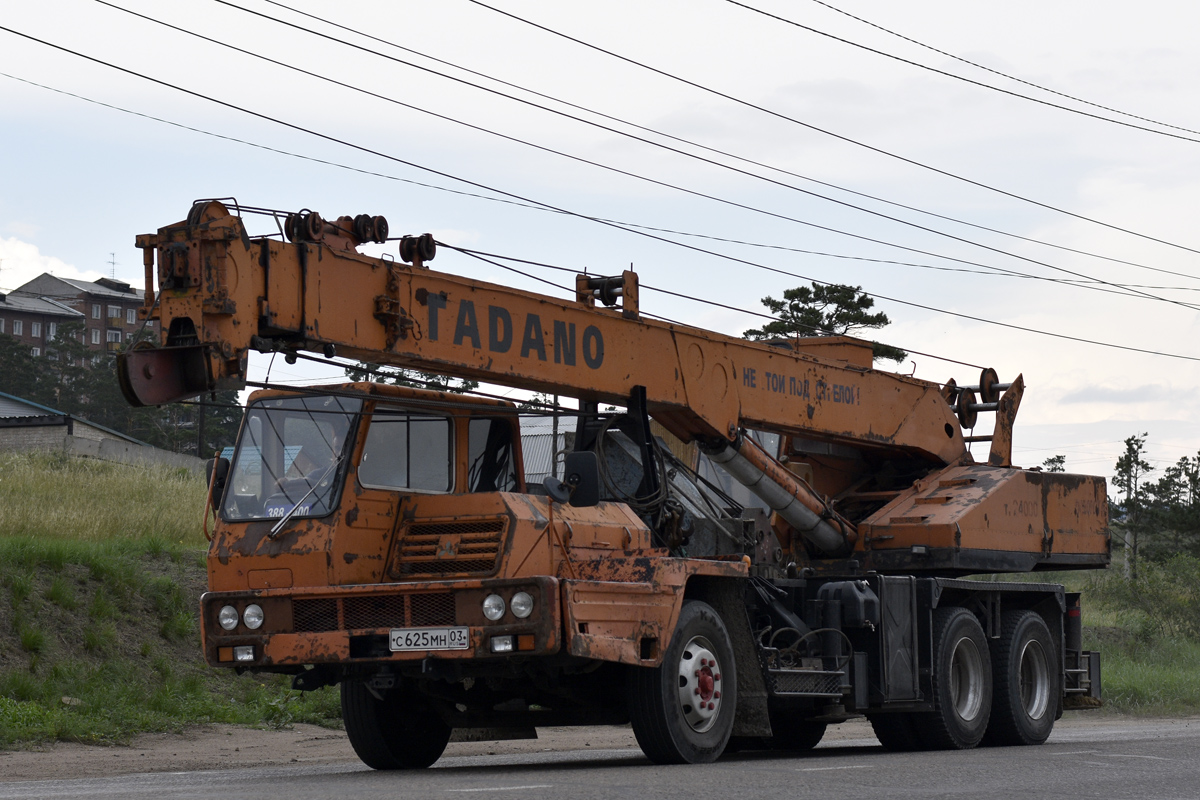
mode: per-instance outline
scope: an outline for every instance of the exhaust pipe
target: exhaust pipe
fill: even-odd
[[[854,525],[834,513],[817,493],[740,432],[732,443],[722,439],[713,443],[701,444],[701,449],[713,462],[718,464],[735,479],[749,489],[818,549],[830,556],[845,556],[850,552],[856,533]]]

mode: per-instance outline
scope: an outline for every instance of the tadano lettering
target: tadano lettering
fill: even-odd
[[[452,341],[455,345],[469,345],[476,349],[501,354],[516,351],[521,358],[534,358],[568,366],[576,366],[579,356],[589,369],[599,369],[605,356],[603,334],[595,325],[587,325],[580,334],[575,323],[550,318],[548,326],[539,314],[515,315],[502,306],[488,305],[481,314],[472,300],[458,301],[457,309],[444,315],[439,312],[447,310],[447,298],[430,292],[426,298],[428,313],[426,332],[430,341],[438,341],[441,335],[441,323],[452,315],[454,319]]]

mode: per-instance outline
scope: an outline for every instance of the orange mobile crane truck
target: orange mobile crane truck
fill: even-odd
[[[388,240],[386,219],[364,215],[327,221],[315,212],[288,214],[209,200],[196,202],[185,220],[137,238],[147,272],[144,317],[161,321],[161,344],[137,346],[120,357],[119,375],[130,402],[151,406],[245,385],[248,351],[343,357],[578,398],[563,477],[527,486],[518,409],[503,400],[369,383],[253,392],[232,458],[210,461],[212,530],[201,622],[205,659],[215,667],[290,674],[300,691],[339,684],[345,728],[360,759],[376,769],[419,768],[435,763],[456,730],[526,737],[538,726],[630,723],[644,754],[657,763],[712,762],[729,746],[808,750],[831,724],[864,714],[887,749],[911,750],[1042,743],[1064,709],[1100,705],[1099,655],[1082,649],[1079,596],[1054,583],[976,581],[967,575],[1105,567],[1111,552],[1104,478],[1021,469],[1011,464],[1012,428],[1024,386],[1020,377],[1004,385],[987,369],[976,386],[941,385],[872,368],[871,344],[842,336],[756,343],[640,315],[636,274],[576,277],[576,298],[562,299],[431,270],[437,244],[430,235],[400,238],[400,261],[362,255],[359,245]],[[242,219],[253,212],[274,219],[278,234],[250,237]],[[992,436],[965,436],[980,412],[996,413]],[[986,462],[975,462],[967,445],[989,441]]]

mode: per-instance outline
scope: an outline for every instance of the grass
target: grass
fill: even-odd
[[[186,470],[157,467],[135,467],[55,454],[0,453],[0,535],[26,537],[42,542],[61,541],[66,546],[62,550],[41,551],[51,569],[62,568],[81,543],[107,544],[116,541],[140,541],[151,547],[167,547],[171,544],[202,547],[201,518],[206,488],[203,481]]]
[[[190,724],[220,722],[277,727],[302,722],[340,726],[337,692],[326,689],[304,694],[291,690],[288,677],[242,675],[207,667],[200,656],[197,603],[206,581],[200,514],[206,493],[203,482],[185,471],[116,465],[53,456],[0,454],[0,675],[0,748],[57,740],[118,744],[141,732],[178,730]]]
[[[200,514],[205,494],[203,482],[186,472],[162,468],[141,468],[49,456],[0,454],[0,748],[57,740],[97,743],[124,743],[139,732],[179,730],[190,724],[221,722],[275,727],[304,722],[336,727],[341,723],[336,690],[296,693],[285,676],[241,676],[203,664],[198,639],[197,602],[206,580]],[[1060,583],[1084,594],[1084,646],[1102,651],[1105,705],[1115,712],[1143,714],[1200,713],[1200,560],[1185,558],[1144,566],[1138,586],[1125,582],[1117,565],[1110,570],[997,577]]]

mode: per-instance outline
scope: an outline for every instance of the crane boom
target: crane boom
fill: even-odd
[[[163,279],[158,307],[146,310],[160,319],[166,346],[189,342],[180,351],[132,352],[123,371],[132,402],[158,404],[218,388],[243,388],[249,349],[330,352],[362,361],[433,372],[606,403],[625,404],[636,386],[644,386],[649,414],[682,439],[723,437],[732,440],[739,426],[763,428],[820,439],[908,452],[945,465],[961,460],[966,450],[955,416],[935,383],[871,369],[870,344],[843,337],[808,340],[796,350],[647,318],[638,311],[636,274],[627,271],[617,283],[623,308],[598,307],[583,275],[574,301],[428,269],[420,258],[410,265],[366,257],[354,250],[359,241],[342,225],[331,224],[293,242],[249,238],[241,220],[215,201],[194,208],[190,219],[137,239],[146,256],[149,287],[155,252]],[[163,387],[163,369],[181,376],[179,384]]]

